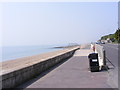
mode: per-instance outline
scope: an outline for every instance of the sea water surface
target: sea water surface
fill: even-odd
[[[2,47],[2,60],[0,60],[0,62],[11,60],[23,57],[35,55],[43,53],[50,52],[58,50],[60,50],[60,47],[59,49],[57,48],[52,48],[55,46],[49,46],[45,45],[47,46],[16,46]]]

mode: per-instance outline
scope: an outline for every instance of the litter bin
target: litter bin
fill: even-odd
[[[89,68],[91,72],[95,72],[99,71],[99,64],[98,57],[98,53],[92,53],[88,55],[89,61]]]

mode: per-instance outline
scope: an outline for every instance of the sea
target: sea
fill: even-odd
[[[12,46],[4,47],[0,48],[1,49],[0,52],[0,62],[11,60],[23,57],[35,55],[44,53],[49,52],[55,51],[58,50],[62,50],[59,48],[52,48],[56,46],[52,45],[54,46],[50,45],[42,45],[44,46],[40,45],[42,46]]]

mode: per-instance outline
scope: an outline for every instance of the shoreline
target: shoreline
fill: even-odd
[[[71,47],[73,48],[68,48],[60,50],[54,51],[49,52],[35,55],[31,56],[28,56],[20,58],[7,61],[1,62],[0,63],[1,64],[3,65],[1,66],[0,67],[1,69],[2,67],[2,74],[3,74],[17,70],[21,68],[24,68],[30,66],[39,62],[41,62],[54,57],[58,56],[62,54],[70,51],[71,50],[75,49],[77,47]]]
[[[10,51],[8,47],[8,51],[7,49],[3,51],[5,52],[3,54],[5,55],[1,56],[5,58],[4,59],[2,58],[0,62],[4,62],[13,60],[26,57],[31,56],[42,54],[44,53],[56,51],[62,49],[60,48],[55,48],[51,47],[43,48],[38,48],[38,49],[34,47],[32,47],[36,49],[32,49],[30,48],[26,49],[22,48],[21,50],[18,48],[21,48],[21,46],[16,49],[15,47],[16,51],[14,50],[12,51],[10,47]],[[31,46],[30,45],[30,47],[31,47]],[[12,48],[13,49],[15,48]],[[17,49],[18,49],[18,50],[17,51]]]
[[[70,48],[77,47],[75,46],[55,46],[57,47],[46,48],[48,49],[52,49],[44,52],[43,50],[43,52],[35,53],[36,54],[32,53],[34,54],[29,54],[18,56],[13,56],[12,58],[8,57],[8,59],[1,60],[0,63],[10,61],[19,59],[27,57],[34,56],[47,53],[56,51],[65,49]],[[21,53],[21,52],[20,51],[20,53]],[[26,51],[26,53],[27,53],[27,52]],[[29,52],[28,51],[28,53],[29,53]],[[4,57],[5,57],[5,56],[4,55]]]

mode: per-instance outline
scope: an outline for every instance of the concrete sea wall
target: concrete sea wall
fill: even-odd
[[[52,57],[45,60],[43,60],[41,61],[36,63],[29,66],[17,69],[18,70],[9,71],[9,68],[7,72],[8,73],[3,73],[0,77],[2,77],[2,81],[0,81],[2,84],[2,88],[13,88],[31,79],[40,74],[51,67],[64,60],[72,56],[73,56],[74,52],[80,48],[77,47],[69,50],[61,51],[63,52],[58,54],[60,55],[54,56],[50,56]]]

